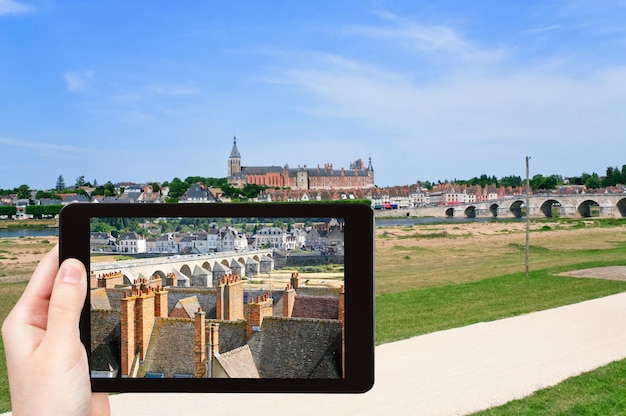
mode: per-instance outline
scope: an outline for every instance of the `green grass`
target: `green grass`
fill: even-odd
[[[522,272],[466,283],[440,286],[389,294],[382,294],[376,297],[376,343],[381,344],[441,330],[509,317],[587,300],[626,291],[626,282],[616,281],[555,276],[555,273],[574,269],[570,267],[533,271],[527,279]],[[577,268],[598,267],[598,263],[578,264]],[[601,265],[625,265],[625,261]]]
[[[487,416],[503,416],[507,415],[524,416],[533,416],[540,415],[544,416],[569,415],[591,416],[602,415],[626,415],[626,360],[614,362],[608,365],[587,373],[568,379],[553,387],[538,391],[526,398],[510,402],[504,405],[476,413],[474,415]]]
[[[391,233],[378,235],[389,247],[383,251],[377,245],[376,342],[380,344],[441,330],[528,313],[605,296],[626,291],[626,282],[556,276],[559,272],[587,268],[626,264],[625,220],[574,220],[562,219],[551,229],[616,228],[594,240],[585,240],[585,247],[578,246],[576,237],[561,236],[556,242],[546,239],[553,233],[546,228],[531,237],[531,275],[527,279],[522,272],[524,246],[516,234],[504,244],[497,246],[484,239],[482,245],[475,245],[468,234],[458,238],[449,238],[450,244],[443,248],[428,248],[410,244],[415,238],[436,239],[448,236],[442,233],[432,232],[430,237],[414,235],[401,239]],[[529,399],[539,401],[494,411],[496,415],[505,414],[626,414],[624,401],[626,396],[626,362],[620,362],[580,377],[592,377],[561,391],[562,386],[576,382],[572,379],[545,392],[538,392]],[[21,294],[26,283],[0,283],[0,322],[4,319]],[[10,410],[5,359],[0,359],[0,413]],[[4,357],[4,348],[0,340],[0,357]],[[381,291],[380,282],[386,288]]]
[[[6,317],[23,292],[26,286],[26,282],[20,282],[18,283],[10,283],[0,284],[0,322],[3,322]],[[0,336],[0,413],[11,411],[9,395],[8,377],[5,359],[4,344]]]

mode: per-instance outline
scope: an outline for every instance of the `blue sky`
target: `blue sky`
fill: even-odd
[[[525,176],[524,156],[531,155],[531,173],[577,175],[583,172],[604,174],[606,167],[626,165],[626,1],[415,1],[411,0],[307,1],[117,1],[0,0],[0,189],[26,184],[35,189],[53,187],[59,174],[71,185],[82,174],[89,181],[162,181],[193,176],[225,177],[234,134],[245,166],[267,165],[316,166],[327,162],[346,169],[353,160],[372,158],[378,186],[411,184],[418,180],[466,179],[483,174]]]

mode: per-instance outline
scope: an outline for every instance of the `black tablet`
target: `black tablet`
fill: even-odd
[[[77,258],[84,263],[89,275],[89,286],[81,320],[81,337],[88,353],[93,392],[306,392],[355,393],[370,390],[374,380],[374,228],[372,208],[362,204],[291,203],[183,204],[91,204],[69,204],[60,213],[60,259]]]

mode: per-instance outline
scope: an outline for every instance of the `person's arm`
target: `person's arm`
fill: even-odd
[[[80,261],[73,259],[65,260],[59,269],[58,245],[44,256],[32,276],[23,294],[2,325],[2,335],[4,342],[13,415],[110,415],[110,409],[107,394],[95,394],[91,392],[89,369],[86,352],[80,340],[79,329],[80,314],[86,298],[87,280],[85,268]]]

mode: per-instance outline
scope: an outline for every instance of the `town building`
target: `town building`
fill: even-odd
[[[253,184],[276,188],[290,188],[294,190],[318,190],[341,189],[368,189],[374,187],[374,171],[370,157],[367,167],[361,158],[350,164],[349,168],[335,169],[331,163],[325,163],[322,168],[319,164],[314,168],[309,168],[305,165],[291,168],[287,165],[283,166],[241,166],[242,158],[237,146],[236,136],[233,140],[233,146],[228,161],[228,181],[232,186],[241,187],[247,184]]]
[[[294,273],[284,290],[257,294],[249,292],[245,295],[245,283],[236,275],[225,275],[214,288],[179,288],[175,286],[160,286],[161,280],[138,279],[126,287],[113,287],[104,284],[91,291],[91,377],[227,378],[343,378],[344,325],[344,289],[316,288],[312,290],[300,287],[298,274]]]

